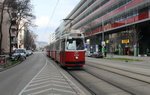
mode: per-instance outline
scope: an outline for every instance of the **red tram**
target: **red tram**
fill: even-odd
[[[50,57],[55,61],[56,61],[62,65],[60,66],[67,67],[82,66],[85,64],[85,57],[84,42],[84,37],[82,33],[78,32],[73,32],[66,34],[62,36],[57,40],[51,44],[50,44],[48,53],[47,53],[49,57]]]

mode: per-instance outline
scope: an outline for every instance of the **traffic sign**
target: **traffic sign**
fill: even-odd
[[[102,41],[102,44],[100,45],[105,46],[105,41]]]

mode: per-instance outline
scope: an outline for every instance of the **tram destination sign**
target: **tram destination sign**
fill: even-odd
[[[130,42],[128,38],[127,40],[122,40],[122,44],[125,44]]]

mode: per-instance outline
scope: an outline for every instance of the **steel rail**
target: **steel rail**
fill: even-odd
[[[115,67],[102,64],[98,64],[95,62],[85,61],[89,63],[94,63],[95,64],[104,66],[116,69],[128,72],[137,74],[142,75],[148,77],[150,77],[150,75],[140,73],[132,71],[119,68]],[[91,64],[86,64],[89,65]]]
[[[92,75],[97,78],[102,80],[112,85],[113,86],[118,88],[132,95],[137,95],[131,91],[130,90],[126,88],[120,87],[120,85],[118,85],[110,80],[109,80],[105,78],[100,77],[94,73],[93,73],[89,71],[86,70],[84,71]]]
[[[86,89],[93,95],[97,95],[95,92],[88,87],[82,82],[81,81],[80,79],[79,79],[73,74],[68,70],[66,71],[75,79]]]
[[[101,67],[94,66],[90,64],[86,64],[89,66],[100,69],[111,72],[116,74],[130,78],[136,80],[146,83],[150,84],[150,77],[142,74],[138,74],[133,72],[127,71],[124,70],[111,67],[102,65]],[[128,72],[130,75],[127,75]],[[100,65],[102,64],[98,64],[96,65]],[[103,66],[103,67],[102,68],[102,66]],[[110,69],[111,68],[113,69]],[[118,72],[119,71],[121,72]]]

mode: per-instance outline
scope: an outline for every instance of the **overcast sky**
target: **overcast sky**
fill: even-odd
[[[34,7],[33,12],[36,16],[36,20],[35,22],[38,26],[34,31],[37,35],[38,33],[38,39],[36,40],[40,41],[44,41],[49,42],[49,37],[51,32],[54,32],[57,27],[59,26],[62,21],[62,19],[66,18],[66,17],[80,1],[81,0],[32,0],[32,3]]]

